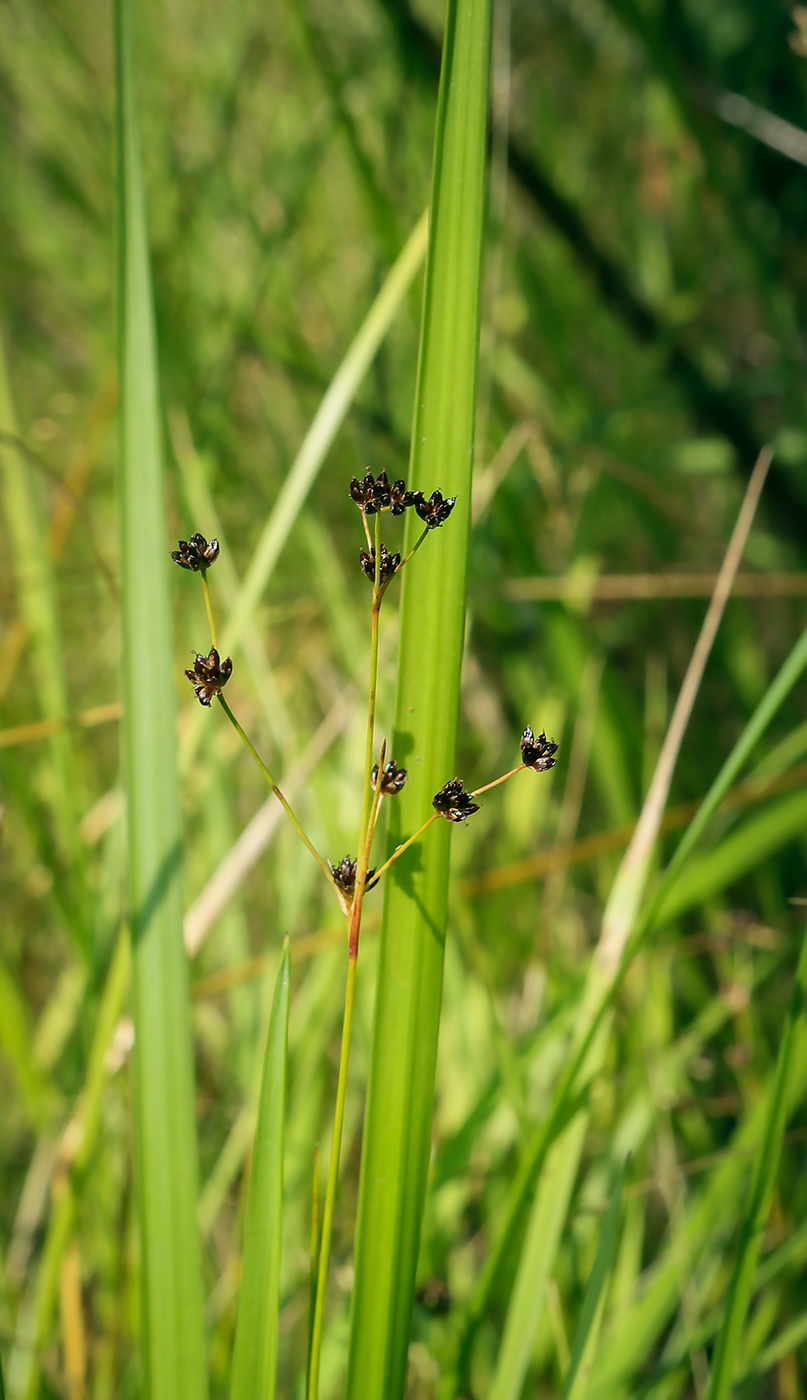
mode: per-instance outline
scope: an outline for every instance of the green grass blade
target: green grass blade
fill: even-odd
[[[47,1122],[48,1086],[35,1061],[26,1007],[16,983],[6,966],[0,962],[0,1051],[12,1069],[25,1110],[32,1123],[41,1131]]]
[[[605,1299],[605,1290],[615,1255],[619,1230],[622,1192],[625,1170],[623,1162],[615,1187],[614,1193],[603,1223],[596,1255],[587,1287],[572,1347],[569,1368],[565,1379],[562,1400],[583,1400],[588,1391],[588,1382]]]
[[[431,797],[454,772],[465,609],[465,579],[470,515],[490,37],[489,0],[449,0],[437,123],[432,204],[410,478],[411,486],[458,496],[449,525],[428,542],[404,573],[395,732],[391,752],[416,775],[396,801],[390,823],[392,843],[412,833],[431,812]],[[385,893],[381,952],[361,1175],[347,1386],[348,1400],[397,1400],[404,1390],[418,1245],[430,1148],[431,1118],[441,994],[450,848],[448,824],[442,823],[393,868]],[[407,548],[414,542],[414,529],[409,521]]]
[[[283,1177],[283,1133],[286,1092],[289,1001],[289,946],[286,938],[277,977],[268,1030],[244,1233],[245,1238],[231,1386],[231,1400],[272,1400],[275,1394],[277,1359]]]
[[[428,227],[425,213],[415,227],[383,284],[327,390],[288,474],[259,539],[248,569],[221,633],[221,654],[233,654],[242,641],[248,624],[267,585],[296,520],[363,379],[408,292],[425,256]],[[185,732],[182,745],[183,772],[190,768],[203,732],[204,716],[200,711]]]
[[[0,442],[0,473],[4,514],[14,568],[18,604],[28,637],[34,682],[41,718],[64,722],[69,714],[65,659],[52,563],[48,550],[46,522],[35,491],[34,468],[11,439],[18,439],[19,433],[3,346],[0,340]],[[77,894],[83,882],[84,853],[78,833],[78,815],[81,809],[72,736],[68,729],[62,729],[48,737],[50,807],[59,851],[80,881]],[[80,901],[80,917],[73,922],[72,931],[83,953],[87,954],[87,933]]]
[[[264,529],[244,580],[239,596],[223,631],[222,640],[224,651],[232,651],[240,641],[245,623],[260,598],[302,505],[364,376],[422,262],[426,246],[427,227],[425,214],[416,226],[387,278],[329,387],[307,434]]]
[[[489,1400],[519,1400],[546,1298],[546,1285],[554,1271],[559,1241],[565,1222],[588,1122],[588,1113],[580,1112],[549,1151],[521,1255],[516,1282],[511,1297]]]
[[[207,1391],[203,1327],[200,1246],[196,1220],[197,1172],[187,964],[182,940],[181,833],[176,752],[175,691],[167,532],[163,492],[156,352],[134,71],[132,8],[128,0],[115,0],[119,224],[120,492],[123,603],[124,729],[131,904],[133,1005],[136,1031],[134,1083],[137,1178],[142,1252],[143,1326],[147,1390],[151,1400],[199,1400]]]
[[[696,814],[681,840],[647,908],[640,917],[638,927],[640,931],[653,926],[659,918],[683,867],[722,800],[807,665],[807,629],[805,629],[763,697],[711,786]]]
[[[807,936],[805,936],[797,969],[794,990],[780,1045],[776,1069],[770,1092],[764,1129],[755,1158],[751,1187],[741,1226],[737,1253],[711,1372],[707,1400],[726,1400],[732,1385],[753,1285],[753,1280],[776,1179],[787,1116],[789,1092],[794,1051],[805,1025],[805,997],[807,993]]]

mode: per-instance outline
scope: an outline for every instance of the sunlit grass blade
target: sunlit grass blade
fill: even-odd
[[[84,1085],[73,1113],[62,1135],[52,1190],[53,1202],[37,1279],[34,1318],[30,1344],[20,1337],[17,1344],[16,1371],[21,1380],[20,1390],[31,1400],[37,1400],[40,1378],[38,1354],[46,1344],[56,1301],[60,1266],[74,1227],[82,1182],[97,1146],[103,1094],[108,1076],[106,1057],[113,1034],[124,1007],[129,987],[130,957],[128,933],[123,931],[110,964],[90,1048]]]
[[[510,1301],[489,1400],[518,1400],[522,1392],[526,1370],[535,1344],[536,1332],[545,1301],[546,1286],[554,1271],[558,1244],[566,1219],[588,1121],[587,1113],[581,1111],[564,1131],[547,1156],[541,1183],[541,1190],[531,1217],[521,1253],[517,1279]]]
[[[11,1068],[26,1112],[33,1124],[40,1129],[45,1125],[48,1103],[48,1088],[34,1058],[26,1007],[15,981],[4,964],[0,963],[0,1050]]]
[[[231,1400],[274,1400],[277,1363],[283,1178],[283,1152],[287,1065],[289,998],[289,946],[286,938],[276,982],[269,1024],[257,1120],[244,1233],[244,1246],[231,1386]]]
[[[588,1390],[589,1377],[606,1295],[606,1289],[615,1255],[620,1223],[621,1203],[625,1166],[623,1162],[614,1190],[611,1202],[604,1218],[597,1250],[585,1294],[572,1346],[569,1368],[565,1380],[561,1400],[584,1400]]]
[[[392,845],[414,832],[431,813],[431,797],[454,773],[465,606],[467,545],[470,517],[490,39],[489,0],[449,0],[437,121],[429,243],[409,485],[458,497],[454,515],[404,571],[395,730],[390,752],[414,774],[397,801],[390,821]],[[347,1387],[348,1400],[398,1400],[404,1390],[418,1246],[430,1149],[436,1050],[441,999],[450,845],[448,824],[442,823],[396,865],[386,885],[379,976],[361,1174]],[[415,543],[415,525],[409,520],[406,549]]]
[[[776,1179],[787,1115],[793,1056],[805,1027],[805,997],[807,993],[807,935],[802,944],[792,999],[782,1034],[774,1079],[771,1086],[764,1129],[755,1158],[751,1187],[741,1223],[739,1241],[722,1324],[712,1364],[707,1400],[725,1400],[730,1392],[738,1359],[754,1276]]]
[[[763,697],[711,786],[694,818],[687,829],[637,924],[637,932],[651,927],[659,918],[683,867],[724,797],[807,665],[807,629],[805,629]]]
[[[151,1400],[199,1400],[207,1390],[202,1314],[201,1257],[196,1217],[197,1173],[187,964],[182,940],[181,833],[176,752],[175,684],[168,574],[168,540],[163,492],[155,335],[135,83],[133,9],[129,0],[115,0],[119,222],[120,502],[123,607],[124,735],[131,910],[133,1005],[136,1032],[134,1085],[137,1179],[142,1253],[142,1322],[147,1390]]]
[[[583,1094],[592,1074],[601,1064],[607,1042],[611,1001],[629,960],[625,947],[633,934],[677,756],[716,632],[738,567],[770,461],[770,451],[765,450],[756,464],[718,577],[718,581],[687,670],[633,837],[621,862],[604,910],[599,942],[589,966],[570,1057],[548,1113],[528,1143],[501,1212],[498,1230],[468,1305],[465,1319],[458,1321],[458,1372],[447,1367],[441,1394],[451,1396],[469,1364],[474,1335],[486,1309],[489,1293],[537,1174],[542,1167],[547,1177],[546,1191],[551,1198],[556,1173],[564,1180],[576,1173],[584,1135],[573,1132],[573,1124],[554,1140],[567,1118],[575,1095]],[[514,1331],[510,1344],[501,1346],[496,1373],[503,1373],[512,1391],[523,1382],[530,1354]],[[544,1298],[530,1291],[529,1281],[533,1271],[532,1255],[524,1248],[516,1275],[513,1291],[533,1300],[533,1336]],[[532,1208],[532,1220],[545,1216],[544,1183],[540,1181]]]
[[[0,341],[0,474],[7,541],[15,574],[18,605],[29,641],[31,664],[41,719],[64,723],[69,713],[64,650],[52,563],[49,552],[46,520],[36,496],[35,469],[17,444],[19,433],[3,346]],[[79,788],[72,736],[67,728],[58,727],[47,740],[49,775],[46,785],[57,847],[63,860],[70,866],[77,894],[83,886],[84,853],[78,834]],[[87,930],[84,924],[83,894],[79,898],[70,929],[83,953],[87,953]]]
[[[425,213],[415,227],[377,295],[330,384],[293,463],[271,512],[264,526],[233,606],[221,631],[221,654],[234,653],[242,641],[245,629],[271,577],[294,524],[373,359],[389,329],[421,266],[426,252],[428,225]],[[191,762],[201,735],[204,716],[200,716],[187,730],[183,741],[182,760],[185,766]]]

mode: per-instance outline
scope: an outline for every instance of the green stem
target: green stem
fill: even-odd
[[[420,548],[423,543],[430,532],[429,528],[427,525],[413,547],[401,562],[395,572],[398,575],[404,567],[413,557]]]
[[[370,673],[363,798],[358,850],[358,860],[360,865],[367,834],[372,793],[371,778],[372,769],[378,663],[379,629],[379,615],[381,599],[380,578],[380,513],[375,516],[375,576],[373,590]],[[362,887],[357,884],[357,889]]]
[[[331,871],[307,835],[286,798],[274,780],[271,774],[241,725],[234,715],[223,695],[219,691],[218,698],[222,707],[282,806],[294,828],[320,867],[330,886],[333,887],[333,879]]]
[[[210,595],[206,574],[207,570],[201,570],[201,576],[206,609],[211,633],[212,647],[218,651],[217,636]]]
[[[523,763],[492,781],[470,793],[470,797],[475,797],[497,786],[524,769],[527,766]]]
[[[428,819],[407,841],[396,847],[393,853],[385,863],[376,873],[374,879],[377,881],[402,854],[436,821],[440,813],[434,812]]]
[[[355,993],[356,959],[352,956],[349,961],[334,1123],[333,1139],[322,1221],[322,1233],[312,1334],[308,1394],[308,1400],[318,1400],[319,1371],[323,1332],[327,1282],[329,1266],[334,1208],[337,1188],[345,1105],[352,1019]],[[356,903],[360,903],[361,893],[357,888]]]

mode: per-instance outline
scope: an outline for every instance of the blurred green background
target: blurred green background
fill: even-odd
[[[484,1231],[557,1069],[557,1031],[580,983],[614,871],[636,818],[749,472],[764,441],[777,452],[746,554],[743,594],[729,603],[675,774],[672,809],[701,797],[807,619],[807,421],[802,323],[807,307],[807,11],[749,0],[496,0],[492,81],[493,113],[460,775],[475,787],[513,764],[526,722],[562,742],[558,768],[491,793],[470,828],[456,830],[431,1183],[410,1360],[412,1398],[436,1396],[451,1300],[466,1298],[483,1252]],[[0,448],[5,566],[0,577],[0,1093],[0,1338],[11,1396],[27,1394],[33,1334],[42,1342],[42,1395],[137,1396],[137,1282],[125,1025],[114,1040],[98,1145],[83,1184],[73,1239],[49,1274],[43,1246],[61,1139],[83,1084],[101,994],[122,920],[124,879],[117,714],[120,651],[115,473],[115,322],[111,30],[108,9],[67,0],[9,0],[0,11]],[[198,528],[224,545],[210,588],[222,617],[323,394],[429,196],[442,6],[386,0],[170,3],[140,7],[140,82],[174,540]],[[804,912],[788,901],[807,894],[804,685],[799,686],[754,762],[779,790],[746,792],[712,830],[676,920],[633,967],[622,996],[607,1077],[596,1084],[592,1128],[525,1394],[555,1395],[595,1245],[608,1156],[620,1132],[633,1148],[627,1211],[607,1317],[617,1340],[654,1266],[672,1250],[773,1063]],[[214,1394],[225,1394],[237,1294],[242,1188],[268,997],[284,931],[291,933],[293,972],[281,1394],[295,1395],[306,1342],[308,1215],[314,1141],[327,1153],[340,1013],[341,931],[294,834],[278,827],[213,916],[208,883],[265,799],[258,775],[216,712],[200,716],[181,672],[208,637],[200,590],[176,570],[176,663],[186,822],[185,887],[200,948],[193,965],[206,1294]],[[362,532],[346,487],[354,472],[406,473],[420,310],[418,282],[403,303],[296,523],[255,618],[251,667],[238,666],[227,695],[276,773],[290,773],[320,726],[319,761],[296,798],[318,846],[338,862],[358,826],[363,718],[350,688],[367,673],[369,588],[357,565]],[[705,1362],[696,1337],[725,1284],[730,1226],[714,1217],[668,1312],[647,1328],[634,1394],[702,1395]],[[379,904],[369,896],[322,1392],[337,1395],[344,1362],[351,1251]],[[749,1394],[803,1396],[807,1329],[773,1356],[774,1340],[807,1309],[803,1238],[759,1290],[746,1341]],[[807,1215],[803,1112],[792,1122],[766,1247],[781,1248]],[[507,1294],[504,1281],[474,1352],[473,1393],[485,1394]],[[381,733],[392,722],[395,623],[392,591],[382,641]]]

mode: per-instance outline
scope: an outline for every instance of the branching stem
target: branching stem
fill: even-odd
[[[419,829],[403,843],[397,847],[382,867],[377,870],[374,879],[378,880],[389,868],[438,818],[440,813],[435,811]]]
[[[516,767],[487,784],[471,792],[470,796],[474,798],[483,793],[497,786],[524,769],[528,765],[521,763]]]
[[[223,709],[277,798],[294,828],[320,867],[330,886],[334,888],[332,873],[304,830],[296,815],[241,725],[233,713],[223,695],[219,693],[218,698]]]

